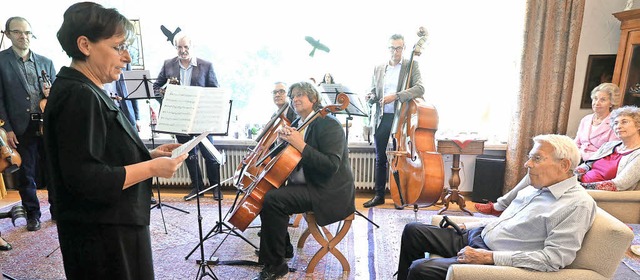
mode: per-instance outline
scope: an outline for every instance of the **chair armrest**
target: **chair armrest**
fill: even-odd
[[[629,223],[636,224],[640,223],[640,191],[623,191],[619,192],[596,190],[587,190],[587,192],[596,202],[598,206],[624,223]]]
[[[572,279],[607,279],[607,278],[593,271],[585,269],[562,269],[557,272],[546,272],[534,271],[521,268],[508,267],[504,266],[482,265],[456,264],[449,267],[446,280],[465,280],[469,279],[478,280],[507,280],[520,279],[543,280]]]

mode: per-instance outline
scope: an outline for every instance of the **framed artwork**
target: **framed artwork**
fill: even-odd
[[[132,59],[131,66],[132,70],[143,70],[145,69],[144,65],[143,52],[142,40],[140,24],[140,19],[131,19],[130,21],[132,22],[135,28],[135,38],[130,47],[129,48],[129,53]]]
[[[591,91],[597,86],[602,83],[611,83],[615,66],[616,54],[610,55],[589,55],[586,74],[580,108],[584,109],[587,108],[591,108]]]

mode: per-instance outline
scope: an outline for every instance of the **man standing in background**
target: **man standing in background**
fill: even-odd
[[[164,61],[162,68],[153,86],[156,93],[164,94],[163,86],[168,82],[175,81],[181,85],[186,86],[215,87],[219,86],[212,64],[209,62],[191,55],[191,51],[193,46],[191,38],[183,33],[180,33],[175,37],[174,44],[177,50],[178,56]],[[213,155],[200,143],[198,146],[190,151],[186,163],[190,176],[192,184],[192,189],[183,199],[188,200],[196,195],[199,189],[202,190],[204,185],[200,168],[197,161],[197,152],[200,151],[205,162],[208,178],[211,186],[218,184],[220,181],[219,165]],[[179,143],[185,143],[195,137],[191,136],[176,135],[176,138]],[[213,191],[215,200],[222,199],[222,193],[218,191],[218,186]],[[213,143],[213,138],[210,135],[206,137]]]
[[[41,133],[42,117],[44,102],[41,107],[41,101],[47,98],[51,84],[44,82],[50,78],[52,83],[56,75],[56,71],[51,60],[43,56],[36,54],[30,50],[30,40],[34,38],[30,24],[24,17],[11,17],[6,22],[4,32],[12,43],[12,47],[0,52],[0,119],[5,121],[4,127],[7,132],[7,144],[18,151],[22,159],[22,165],[18,172],[18,189],[23,205],[27,212],[27,230],[36,231],[40,229],[40,220],[41,214],[39,202],[36,192],[36,181],[38,170],[44,168],[44,164],[40,164],[44,157]],[[55,194],[49,189],[49,199],[51,203],[51,209],[52,219],[55,219]],[[46,172],[43,172],[45,178],[39,183],[46,185]],[[44,71],[48,77],[42,75]]]

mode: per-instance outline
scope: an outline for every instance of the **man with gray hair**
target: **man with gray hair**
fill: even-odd
[[[219,86],[214,69],[211,62],[198,58],[192,55],[193,46],[191,38],[183,33],[179,33],[174,40],[174,45],[177,51],[177,56],[173,58],[165,60],[156,80],[153,87],[157,94],[164,94],[163,86],[169,81],[173,82],[186,86],[215,87]],[[201,143],[189,152],[189,157],[185,161],[191,178],[192,186],[190,193],[183,197],[186,200],[195,197],[199,189],[202,190],[204,185],[200,168],[197,161],[197,152],[200,151],[205,163],[208,178],[211,186],[219,183],[220,179],[219,164],[211,153]],[[195,136],[176,135],[176,140],[180,143],[186,143]],[[214,195],[214,199],[218,200],[222,199],[222,194],[216,187],[213,191]],[[212,136],[208,136],[209,141],[213,143]]]
[[[411,223],[406,225],[402,235],[400,256],[398,268],[398,279],[445,279],[449,265],[455,264],[475,264],[517,267],[541,271],[553,272],[565,267],[573,262],[585,236],[595,219],[596,203],[580,184],[573,172],[580,160],[580,153],[572,138],[562,135],[540,135],[533,138],[534,145],[524,165],[528,170],[526,187],[521,190],[499,218],[487,221],[468,223],[460,225],[461,231],[418,223]],[[443,257],[438,259],[424,258],[425,252],[437,254]]]

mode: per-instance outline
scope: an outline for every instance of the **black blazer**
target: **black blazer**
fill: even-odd
[[[18,60],[15,53],[11,47],[0,52],[0,119],[5,121],[4,127],[7,132],[12,131],[18,136],[23,134],[27,127],[30,121],[30,113],[40,113],[39,110],[35,112],[30,112],[31,102],[27,88],[27,82],[19,67]],[[52,81],[55,81],[56,71],[51,60],[45,57],[32,52],[36,68],[37,75],[40,76],[42,70],[45,70],[50,77]]]
[[[56,200],[58,211],[58,223],[118,224],[123,225],[149,225],[149,198],[151,194],[151,178],[123,190],[125,171],[124,166],[151,159],[148,150],[124,115],[103,91],[77,70],[63,66],[52,88],[45,112],[44,129],[44,139],[48,166],[51,170],[52,180],[51,184],[57,193]]]
[[[324,118],[319,117],[309,124],[305,137],[306,146],[302,152],[302,158],[300,162],[303,168],[305,177],[312,199],[312,209],[317,219],[318,224],[322,226],[342,220],[355,212],[355,186],[349,160],[347,143],[343,129],[340,123],[334,116],[329,115]],[[292,125],[296,127],[299,120],[295,120]]]

